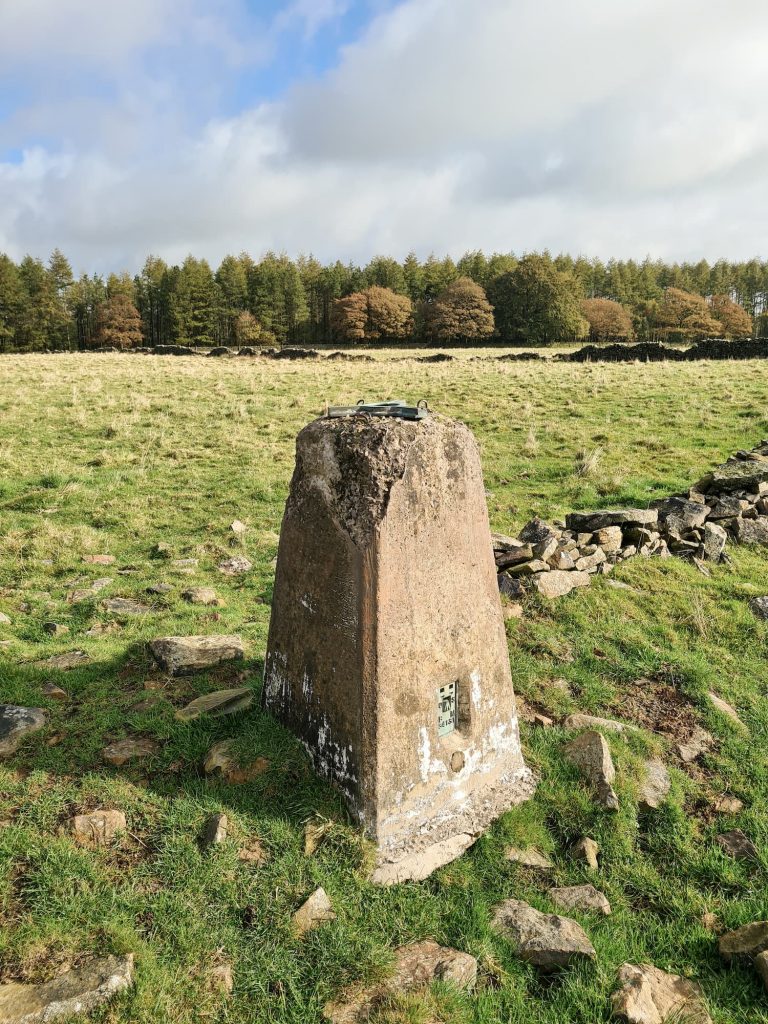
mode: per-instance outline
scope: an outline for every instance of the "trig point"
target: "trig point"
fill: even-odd
[[[405,406],[335,410],[305,427],[297,438],[296,461],[280,539],[265,672],[264,704],[307,748],[318,772],[334,783],[379,850],[375,879],[384,883],[422,877],[461,854],[498,815],[531,795],[535,781],[523,762],[478,449],[470,430],[462,424]]]

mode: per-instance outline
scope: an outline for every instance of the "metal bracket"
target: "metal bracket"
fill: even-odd
[[[416,406],[410,406],[402,400],[393,400],[381,402],[367,403],[361,400],[355,406],[343,407],[326,407],[325,415],[329,418],[336,418],[361,415],[394,417],[409,420],[421,420],[431,415],[426,400],[419,401]]]

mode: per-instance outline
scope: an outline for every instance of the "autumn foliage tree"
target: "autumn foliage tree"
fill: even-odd
[[[124,349],[140,346],[142,342],[142,323],[140,313],[129,297],[123,292],[117,292],[106,299],[98,308],[95,339],[97,346]]]
[[[355,342],[386,340],[400,340],[408,335],[412,327],[413,306],[410,298],[379,286],[372,286],[362,291],[355,292],[334,302],[331,320],[331,328],[340,341]]]
[[[725,294],[713,295],[710,302],[711,315],[720,323],[722,336],[728,338],[746,338],[751,336],[753,332],[753,324],[752,319],[746,311]]]
[[[445,288],[434,302],[425,304],[422,311],[425,335],[432,341],[481,341],[490,337],[495,331],[493,308],[488,301],[484,289],[468,277],[459,277]]]
[[[658,304],[655,311],[654,324],[655,331],[660,335],[671,340],[695,340],[710,336],[720,336],[722,332],[720,323],[713,316],[709,305],[704,297],[670,286],[665,291],[663,298]]]
[[[582,314],[589,324],[590,339],[598,342],[613,341],[629,341],[633,335],[632,321],[629,313],[623,305],[616,301],[604,298],[583,299],[580,305]]]

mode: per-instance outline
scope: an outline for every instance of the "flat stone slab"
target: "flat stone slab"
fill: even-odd
[[[747,726],[740,718],[736,710],[727,702],[713,692],[709,690],[708,698],[716,709],[727,717],[738,727],[744,731],[748,731]]]
[[[132,599],[120,597],[116,597],[108,599],[103,602],[103,606],[106,611],[112,614],[120,616],[130,616],[148,614],[152,609],[147,605]]]
[[[117,767],[121,766],[132,760],[140,760],[155,755],[160,749],[159,744],[149,739],[124,739],[113,743],[104,748],[101,755],[107,763]]]
[[[242,575],[250,571],[253,567],[249,559],[242,556],[234,556],[219,563],[217,567],[219,572],[225,575],[230,576]]]
[[[467,953],[442,946],[431,940],[425,940],[416,944],[400,947],[395,952],[396,959],[395,970],[392,976],[380,983],[367,987],[355,986],[345,991],[339,1000],[327,1003],[323,1011],[325,1018],[333,1024],[361,1024],[369,1020],[372,1010],[387,999],[398,994],[423,988],[435,981],[448,982],[462,989],[472,989],[476,983],[478,966],[476,958]]]
[[[718,835],[716,841],[723,851],[729,856],[737,860],[757,860],[758,856],[758,851],[754,844],[744,832],[740,829],[736,829],[729,832]]]
[[[566,517],[566,524],[567,528],[579,533],[593,533],[611,526],[646,526],[655,525],[658,520],[658,509],[601,510],[584,513],[569,513]]]
[[[0,709],[0,758],[9,757],[16,751],[25,737],[41,729],[46,723],[46,717],[44,711],[39,708],[31,708],[7,704],[1,704]]]
[[[768,463],[749,460],[739,461],[726,463],[709,473],[695,485],[695,490],[704,493],[729,493],[743,490],[757,493],[760,483],[768,481]]]
[[[52,656],[46,659],[40,660],[33,663],[33,667],[65,671],[91,663],[91,658],[85,652],[78,650]]]
[[[78,840],[94,843],[96,845],[107,845],[120,832],[125,832],[127,827],[125,814],[118,810],[100,810],[74,816],[70,822],[71,831]]]
[[[575,959],[595,959],[596,953],[587,935],[577,922],[559,915],[542,913],[523,901],[511,899],[505,901],[497,907],[492,922],[493,928],[510,939],[516,946],[519,957],[547,972],[565,967]]]
[[[150,643],[150,650],[161,666],[173,675],[182,675],[217,666],[223,662],[241,660],[244,656],[244,646],[241,638],[236,635],[206,635],[184,637],[174,636],[156,639]]]
[[[548,893],[553,902],[562,909],[567,910],[594,911],[606,915],[611,915],[611,906],[605,895],[590,884],[584,884],[567,887],[554,887],[549,889]]]
[[[112,999],[116,994],[129,988],[133,981],[133,954],[122,956],[111,956],[93,959],[81,967],[68,971],[57,978],[41,984],[25,984],[14,982],[0,985],[0,1021],[4,1024],[47,1024],[51,1021],[88,1013]]]
[[[706,1007],[702,991],[698,985],[680,976],[665,972],[651,965],[635,965],[626,963],[619,969],[618,980],[621,987],[612,995],[612,1009],[615,1016],[629,1024],[700,1024],[712,1024],[712,1019]]]

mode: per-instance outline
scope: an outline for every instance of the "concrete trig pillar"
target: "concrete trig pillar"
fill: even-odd
[[[462,424],[434,415],[418,420],[362,415],[317,419],[302,430],[297,439],[296,462],[280,538],[265,671],[264,706],[301,739],[319,772],[339,788],[353,814],[377,846],[378,864],[374,879],[384,882],[426,877],[434,868],[459,856],[495,817],[532,794],[535,781],[523,761],[478,450],[471,432]]]

